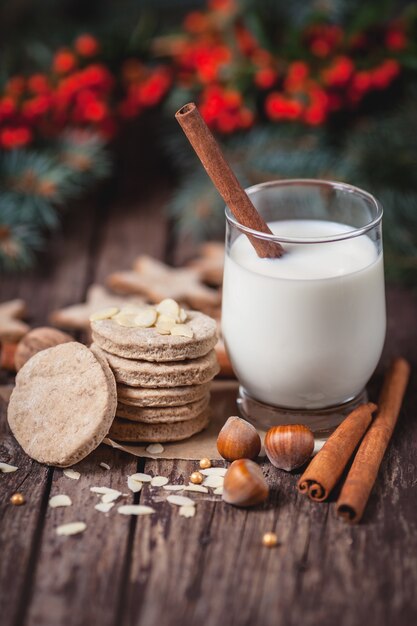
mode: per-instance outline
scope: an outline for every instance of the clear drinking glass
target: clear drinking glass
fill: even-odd
[[[370,194],[347,184],[318,180],[271,181],[245,190],[274,234],[268,235],[241,226],[226,206],[226,252],[223,287],[222,331],[228,353],[240,384],[238,404],[243,416],[263,429],[281,423],[304,423],[316,432],[330,431],[358,404],[366,399],[365,387],[379,360],[385,339],[386,321],[381,224],[382,206]],[[246,235],[278,242],[285,248],[285,255],[276,259],[260,259]]]

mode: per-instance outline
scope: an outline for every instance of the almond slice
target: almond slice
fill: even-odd
[[[155,308],[149,307],[145,308],[138,313],[134,319],[135,323],[137,326],[146,328],[151,327],[154,325],[157,319],[157,313]]]
[[[214,488],[223,487],[224,480],[223,476],[216,475],[212,475],[206,477],[202,484],[207,487]]]
[[[144,484],[140,481],[135,480],[132,476],[128,476],[127,481],[128,488],[133,492],[136,493],[140,492]]]
[[[161,476],[154,476],[151,481],[151,483],[150,483],[152,487],[161,487],[167,485],[169,481],[167,477]]]
[[[171,318],[175,321],[179,315],[180,309],[179,305],[174,299],[170,298],[166,298],[159,303],[156,308],[157,312]]]
[[[106,503],[102,502],[97,503],[94,508],[99,511],[105,513],[109,512],[114,506],[114,502],[108,502]]]
[[[151,507],[144,505],[123,505],[117,509],[118,513],[125,515],[147,515],[155,513],[155,509]]]
[[[56,528],[56,534],[60,536],[68,536],[77,534],[83,532],[88,526],[83,522],[72,522],[65,524],[61,525]]]
[[[226,472],[227,472],[227,468],[219,467],[210,467],[212,468],[203,469],[199,469],[200,473],[206,476],[215,475],[225,476]]]
[[[63,474],[68,478],[75,480],[79,480],[80,476],[81,476],[80,472],[74,470],[70,468],[69,469],[65,469],[63,470]]]
[[[107,487],[100,487],[102,486],[94,487],[94,486],[89,488],[91,492],[103,495],[104,494],[116,494],[114,493],[120,494],[121,492],[117,490]]]
[[[191,506],[187,505],[188,506],[181,506],[179,510],[179,515],[188,518],[193,517],[195,514],[196,510],[195,506]]]
[[[163,452],[164,452],[164,447],[159,443],[154,443],[156,444],[151,444],[146,447],[146,451],[150,454],[159,454]]]
[[[223,495],[223,486],[219,486],[221,487],[218,487],[213,490],[213,494],[216,495]]]
[[[64,494],[57,494],[59,495],[52,496],[49,500],[49,507],[54,508],[71,506],[72,502],[69,496]]]
[[[135,318],[136,318],[136,314],[128,314],[120,312],[115,316],[112,318],[115,322],[121,326],[126,327],[136,327]]]
[[[103,495],[102,494],[101,502],[104,503],[111,503],[118,499],[122,494],[121,492],[117,491],[113,492],[115,493],[107,493]]]
[[[14,466],[4,462],[0,462],[0,472],[5,473],[10,473],[14,472],[18,470],[18,467]]]
[[[91,322],[96,321],[104,320],[113,318],[113,316],[117,315],[119,311],[119,307],[110,307],[101,310],[97,312],[90,315],[89,319]]]
[[[179,323],[183,323],[186,322],[187,318],[187,314],[185,310],[182,308],[181,307],[177,320]]]
[[[192,499],[185,496],[173,495],[171,495],[167,497],[167,501],[171,504],[178,506],[195,506],[195,502]]]
[[[198,492],[205,493],[209,493],[208,488],[202,485],[190,483],[184,488],[184,491]]]
[[[110,465],[108,465],[108,464],[104,462],[100,462],[100,466],[104,469],[109,470],[111,469]]]
[[[176,324],[176,320],[166,315],[162,314],[161,313],[158,317],[156,324],[156,328],[158,329],[165,330],[171,330]]]
[[[184,485],[168,484],[166,485],[164,485],[163,488],[164,489],[168,491],[180,491],[184,490]]]
[[[136,473],[130,476],[130,477],[135,480],[141,482],[151,482],[152,478],[152,476],[148,474],[142,473]]]
[[[193,332],[191,328],[185,324],[177,324],[170,329],[171,335],[176,336],[180,336],[190,338],[194,337],[193,336]]]
[[[156,330],[159,335],[171,335],[170,330],[158,327],[156,327]]]

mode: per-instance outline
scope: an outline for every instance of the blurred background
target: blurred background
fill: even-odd
[[[221,200],[188,145],[172,115],[182,104],[194,99],[210,128],[215,132],[243,185],[279,178],[316,177],[346,181],[374,193],[384,206],[384,236],[388,279],[398,282],[415,283],[417,272],[417,38],[417,3],[379,0],[123,0],[0,0],[0,273],[25,271],[40,262],[62,220],[71,220],[71,212],[78,200],[111,186],[116,177],[124,176],[134,195],[141,192],[135,182],[141,170],[153,185],[170,189],[163,207],[176,234],[198,241],[223,236],[223,208]]]

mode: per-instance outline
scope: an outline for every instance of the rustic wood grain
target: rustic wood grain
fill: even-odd
[[[19,472],[0,476],[1,505],[0,612],[2,626],[111,625],[196,625],[329,626],[413,626],[417,621],[417,549],[416,514],[417,385],[414,372],[400,419],[361,524],[350,528],[333,517],[334,502],[315,505],[298,494],[295,488],[299,473],[286,474],[264,463],[264,469],[273,491],[269,503],[249,512],[226,506],[218,497],[191,493],[198,502],[195,518],[179,518],[178,509],[165,502],[167,493],[144,488],[140,495],[125,498],[156,506],[155,516],[128,519],[118,514],[115,506],[108,516],[93,509],[98,497],[88,491],[92,483],[124,487],[127,474],[142,468],[149,473],[168,475],[172,481],[185,481],[196,465],[188,461],[139,461],[103,446],[80,464],[82,476],[78,482],[63,477],[61,469],[53,471],[29,460],[7,434],[2,414],[0,459],[19,465]],[[50,308],[81,300],[88,282],[103,280],[110,270],[127,267],[136,254],[144,252],[177,261],[190,252],[192,245],[169,250],[162,207],[169,190],[161,184],[153,196],[144,170],[134,181],[126,175],[136,200],[116,185],[97,210],[65,222],[62,235],[57,235],[46,264],[37,273],[0,282],[0,300],[20,295],[29,299],[34,322],[43,323]],[[409,359],[414,369],[417,365],[417,294],[393,287],[388,292],[388,338],[381,364],[370,385],[371,398],[377,398],[384,368],[391,357],[399,353]],[[78,518],[89,524],[83,536],[56,537],[56,524]],[[74,502],[71,508],[51,510],[47,506],[49,494],[68,493]],[[280,545],[270,551],[261,545],[262,533],[272,529],[278,533]],[[16,488],[30,495],[25,507],[13,507],[7,502]],[[98,465],[104,459],[112,468],[111,474]]]

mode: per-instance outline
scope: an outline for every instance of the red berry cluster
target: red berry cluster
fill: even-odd
[[[137,116],[143,108],[156,105],[167,91],[170,85],[169,70],[157,68],[153,71],[143,68],[125,80],[122,91],[124,99],[119,104],[116,100],[116,78],[105,65],[96,59],[101,49],[96,38],[89,34],[83,34],[76,39],[72,48],[63,48],[57,51],[52,60],[50,71],[43,74],[34,74],[28,77],[18,76],[12,77],[5,85],[0,97],[0,148],[8,149],[24,147],[36,139],[54,137],[67,127],[92,129],[106,139],[111,138],[116,130],[118,118]]]
[[[175,43],[172,55],[179,84],[194,91],[203,116],[211,128],[222,133],[230,133],[247,128],[253,124],[257,116],[263,116],[272,121],[294,121],[314,126],[324,124],[335,111],[357,107],[369,92],[388,88],[402,71],[398,56],[408,45],[407,24],[397,21],[374,32],[364,32],[349,37],[340,26],[323,23],[311,25],[298,34],[299,44],[299,60],[288,60],[285,48],[276,55],[263,48],[244,24],[243,17],[232,0],[210,0],[207,11],[193,11],[186,16],[183,25],[187,35]],[[226,44],[232,37],[234,46]]]

